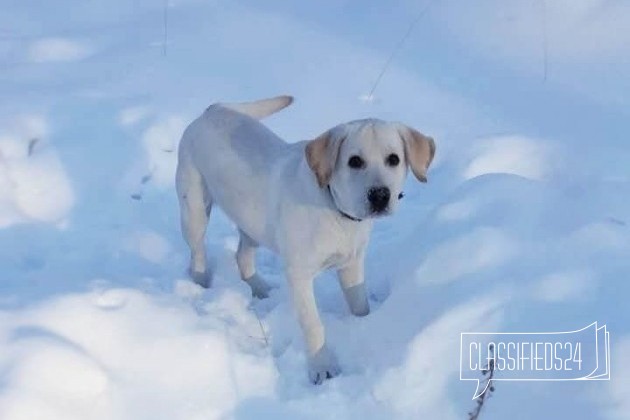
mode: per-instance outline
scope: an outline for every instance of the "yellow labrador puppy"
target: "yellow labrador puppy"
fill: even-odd
[[[426,173],[435,153],[435,145],[432,139],[405,125],[373,119],[358,120],[336,126],[313,140],[289,144],[257,121],[292,104],[292,97],[282,96],[248,103],[212,105],[185,129],[179,148],[176,185],[181,211],[181,229],[191,251],[190,275],[200,286],[209,287],[212,279],[206,264],[204,237],[212,205],[218,205],[239,228],[240,238],[236,259],[241,278],[251,287],[254,297],[265,298],[270,286],[256,273],[254,253],[260,244],[283,256],[294,306],[306,341],[310,380],[316,383],[335,376],[340,371],[333,353],[329,350],[314,297],[313,280],[322,270],[333,267],[337,269],[340,284],[351,312],[358,316],[368,315],[369,307],[364,284],[364,256],[374,218],[390,214],[396,209],[408,166],[420,182],[426,182]]]

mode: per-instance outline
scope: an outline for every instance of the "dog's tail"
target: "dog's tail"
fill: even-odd
[[[287,107],[293,102],[293,97],[287,95],[277,96],[278,97],[269,98],[251,102],[235,103],[221,103],[220,105],[227,108],[247,115],[256,119],[262,119]]]

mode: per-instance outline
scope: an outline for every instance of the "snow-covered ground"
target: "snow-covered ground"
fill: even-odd
[[[359,418],[466,419],[475,384],[459,381],[459,338],[466,331],[572,331],[596,321],[607,324],[611,335],[612,379],[608,382],[501,382],[484,409],[483,419],[630,419],[630,145],[630,5],[596,0],[434,2],[394,60],[371,101],[362,101],[389,54],[424,3],[322,2],[301,5],[287,2],[168,0],[168,35],[164,37],[164,2],[137,0],[35,2],[7,0],[0,11],[0,420],[68,419]],[[213,101],[254,99],[284,93],[296,95],[296,104],[266,122],[288,141],[312,138],[339,122],[366,116],[400,120],[436,138],[439,150],[425,186],[409,180],[399,213],[376,224],[367,260],[367,279],[373,311],[367,318],[351,317],[331,272],[317,281],[318,301],[329,338],[340,359],[343,375],[320,386],[308,384],[301,335],[289,304],[280,260],[266,250],[258,253],[259,269],[276,287],[268,300],[253,302],[238,276],[233,256],[237,242],[236,229],[219,210],[212,213],[207,242],[216,275],[214,288],[202,291],[184,276],[188,252],[181,238],[173,182],[177,142],[185,125]]]

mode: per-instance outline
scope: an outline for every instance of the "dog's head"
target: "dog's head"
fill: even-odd
[[[321,188],[329,188],[339,210],[353,217],[361,219],[391,214],[396,208],[409,167],[420,182],[427,182],[426,173],[435,153],[435,144],[432,138],[428,137],[409,127],[398,123],[389,123],[374,119],[355,121],[337,126],[308,143],[306,147],[306,159]]]

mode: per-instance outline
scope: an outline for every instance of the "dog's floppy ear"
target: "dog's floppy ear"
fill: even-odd
[[[307,145],[305,151],[306,160],[311,170],[315,173],[318,184],[322,188],[328,185],[337,159],[338,154],[343,138],[333,129],[327,131],[315,139],[310,141]]]
[[[424,135],[412,128],[400,124],[398,130],[404,144],[404,150],[407,162],[415,176],[421,182],[427,182],[427,178],[426,174],[429,166],[434,157],[436,148],[434,140],[430,137]]]

